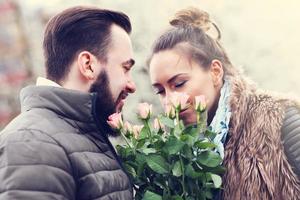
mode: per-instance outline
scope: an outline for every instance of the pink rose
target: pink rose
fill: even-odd
[[[175,108],[171,105],[167,104],[166,106],[165,104],[165,112],[166,116],[171,117],[169,118],[174,118],[175,116]]]
[[[133,128],[133,135],[135,139],[137,139],[143,127],[143,125],[134,125]]]
[[[133,131],[133,129],[132,124],[127,121],[125,122],[123,127],[125,132],[132,133]]]
[[[177,109],[182,110],[188,107],[189,105],[188,101],[190,96],[185,93],[173,92],[170,98],[170,100],[171,104]]]
[[[150,117],[152,113],[152,105],[147,103],[140,103],[138,106],[138,115],[139,115],[141,119],[146,119],[150,118]]]
[[[122,116],[122,114],[120,113],[115,113],[111,115],[108,118],[107,123],[114,129],[121,129],[123,125]]]
[[[205,96],[203,95],[198,95],[200,96],[196,96],[195,99],[195,109],[198,111],[202,112],[206,109],[207,105],[207,101]]]

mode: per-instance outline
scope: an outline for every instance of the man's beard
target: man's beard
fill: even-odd
[[[96,113],[94,113],[98,116],[94,116],[99,120],[95,123],[99,123],[98,125],[100,126],[102,131],[105,132],[102,134],[106,134],[112,136],[118,136],[118,133],[109,126],[107,122],[109,116],[114,113],[116,112],[116,104],[114,100],[111,92],[109,88],[109,80],[107,74],[105,70],[103,70],[98,76],[96,80],[91,86],[89,90],[90,93],[96,93],[97,96],[96,101],[95,110],[96,108]]]

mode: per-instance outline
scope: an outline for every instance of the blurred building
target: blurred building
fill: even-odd
[[[32,77],[31,64],[29,54],[29,48],[27,43],[27,39],[23,28],[21,20],[20,11],[18,4],[13,1],[6,0],[2,0],[0,3],[0,11],[1,15],[0,22],[0,83],[1,87],[0,92],[0,127],[4,125],[13,117],[19,112],[19,102],[17,97],[19,90],[24,84],[28,80]]]

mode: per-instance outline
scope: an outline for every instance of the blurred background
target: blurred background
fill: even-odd
[[[191,6],[196,6],[209,12],[212,18],[218,25],[222,33],[222,43],[235,66],[243,69],[245,73],[263,89],[293,94],[299,97],[300,93],[300,67],[298,63],[300,48],[300,11],[300,0],[264,0],[243,0],[239,1],[233,0],[145,0],[64,0],[0,0],[0,130],[14,117],[20,112],[19,99],[19,93],[21,88],[29,84],[34,84],[37,76],[44,76],[44,65],[42,49],[42,40],[44,27],[49,18],[61,10],[71,6],[80,5],[95,5],[101,7],[125,12],[131,19],[133,26],[132,39],[135,53],[136,65],[133,70],[133,76],[137,85],[137,92],[129,97],[124,110],[125,118],[134,122],[137,102],[146,101],[158,105],[158,101],[152,90],[147,73],[145,62],[150,50],[153,40],[164,30],[168,27],[168,20],[177,10]]]

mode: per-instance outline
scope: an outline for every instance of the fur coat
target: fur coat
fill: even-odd
[[[284,200],[300,199],[300,183],[299,179],[292,169],[286,157],[281,139],[281,130],[286,108],[290,106],[298,106],[292,100],[276,98],[268,94],[257,91],[254,86],[250,84],[244,79],[240,77],[231,78],[232,85],[230,103],[232,112],[230,124],[230,129],[227,142],[225,148],[224,166],[226,167],[226,171],[223,177],[223,186],[222,199],[231,200],[237,199],[250,200],[263,200],[267,199]]]

